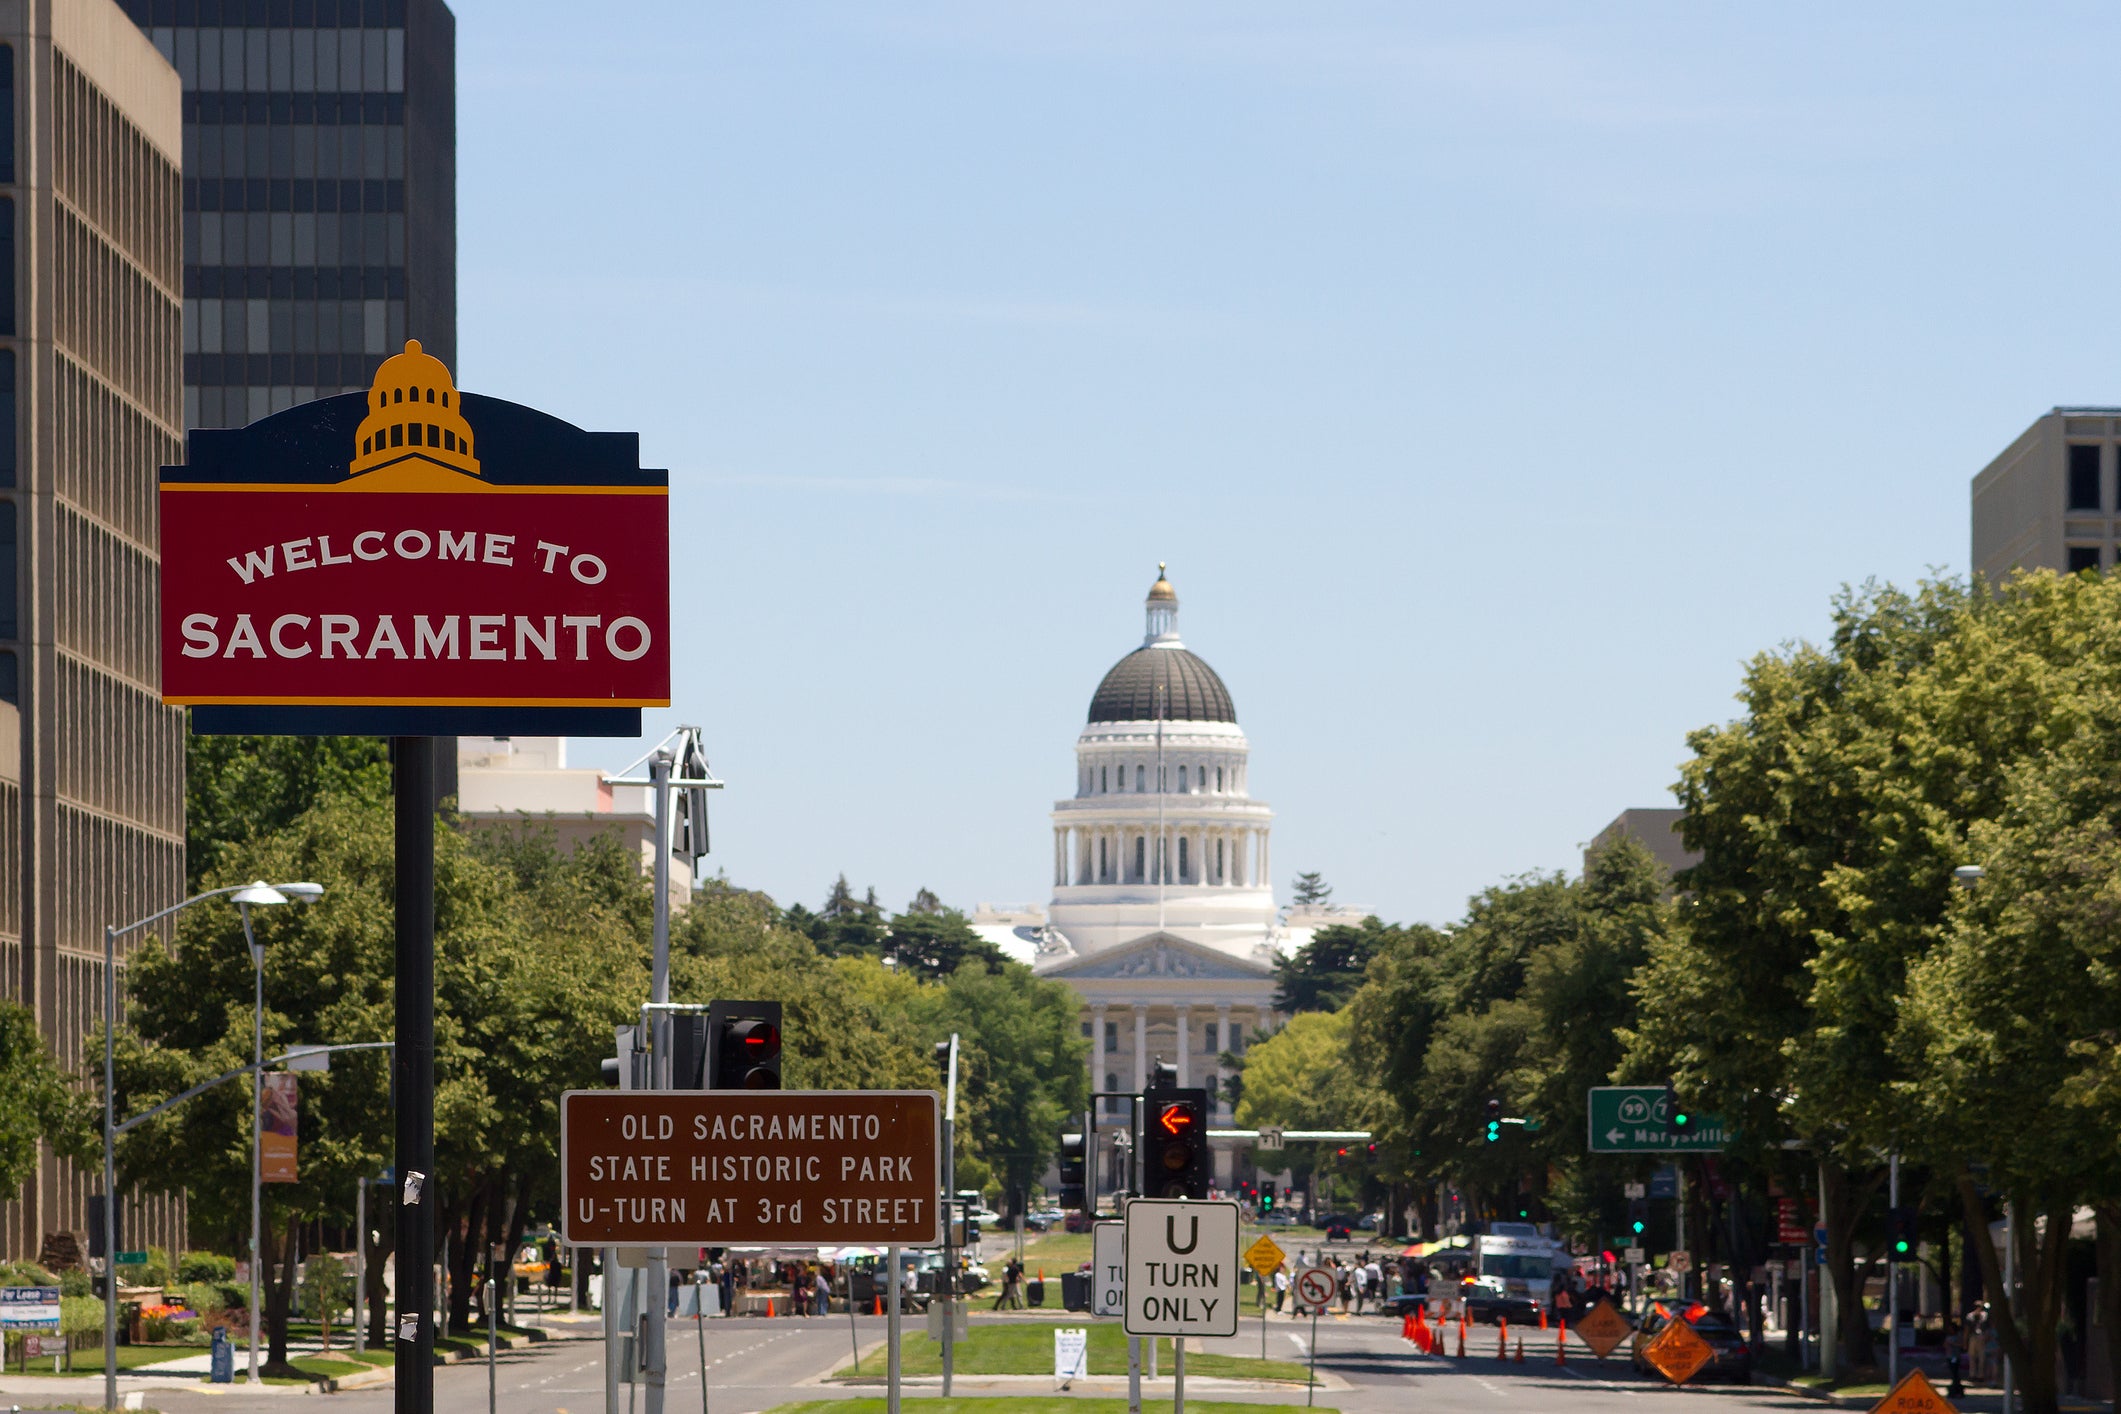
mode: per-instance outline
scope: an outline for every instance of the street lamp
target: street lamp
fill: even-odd
[[[257,1382],[259,1199],[258,1150],[259,1076],[262,1072],[262,951],[252,939],[248,907],[313,901],[322,896],[323,886],[308,881],[269,885],[259,881],[248,885],[223,887],[198,894],[140,920],[122,926],[106,925],[105,954],[105,1009],[104,1136],[103,1150],[105,1269],[104,1354],[105,1408],[118,1409],[115,1354],[117,1317],[116,1282],[117,1237],[115,1175],[114,1040],[117,1016],[115,973],[115,944],[117,937],[147,928],[193,905],[219,897],[231,897],[237,903],[256,972],[256,1011],[254,1020],[252,1285],[250,1319],[250,1379]]]

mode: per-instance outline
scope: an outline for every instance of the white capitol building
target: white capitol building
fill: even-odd
[[[1216,1122],[1230,1122],[1218,1056],[1242,1051],[1253,1033],[1275,1029],[1273,963],[1328,923],[1360,921],[1361,909],[1276,910],[1271,879],[1271,809],[1248,793],[1249,745],[1224,682],[1178,635],[1178,595],[1161,572],[1146,597],[1147,632],[1142,646],[1119,659],[1098,685],[1076,744],[1076,792],[1053,807],[1053,896],[1047,909],[981,907],[972,920],[978,931],[1046,976],[1067,982],[1083,997],[1093,1090],[1138,1091],[1156,1059],[1176,1064],[1180,1086],[1201,1085],[1217,1094]],[[1221,1154],[1217,1177],[1230,1182],[1229,1154]]]

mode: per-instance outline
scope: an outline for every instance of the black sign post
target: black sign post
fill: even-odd
[[[395,1414],[432,1414],[435,1316],[433,1188],[434,974],[434,809],[436,738],[404,735],[391,740],[395,825],[395,1040],[396,1094],[395,1171],[400,1184],[395,1230],[397,1308]]]

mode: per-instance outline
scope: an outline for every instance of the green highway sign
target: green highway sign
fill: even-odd
[[[148,1253],[144,1251],[121,1251],[116,1254],[116,1260],[119,1265],[144,1265],[148,1259]]]
[[[1694,1114],[1684,1134],[1669,1131],[1666,1090],[1661,1086],[1603,1086],[1590,1088],[1588,1108],[1589,1150],[1594,1153],[1656,1153],[1682,1151],[1722,1151],[1730,1136],[1722,1118],[1713,1115]]]

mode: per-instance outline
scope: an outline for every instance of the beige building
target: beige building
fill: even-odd
[[[2117,438],[2121,438],[2121,407],[2058,407],[2041,416],[1972,480],[1972,568],[1993,583],[2005,580],[2014,569],[2108,570],[2121,563],[2121,487],[2117,487]]]
[[[9,257],[0,267],[0,690],[20,728],[0,735],[0,804],[10,805],[0,826],[0,991],[29,1005],[60,1062],[77,1070],[101,1007],[103,927],[140,918],[180,899],[184,883],[184,727],[182,714],[159,703],[157,467],[181,458],[181,92],[177,75],[113,0],[0,0],[0,120],[0,232]],[[87,1201],[97,1177],[48,1157],[0,1218],[0,1250],[34,1257],[48,1233],[85,1230]],[[182,1201],[158,1197],[126,1205],[121,1227],[127,1246],[182,1246]]]
[[[654,869],[654,819],[651,795],[645,787],[617,785],[602,770],[567,766],[565,737],[457,737],[458,818],[469,828],[526,828],[551,831],[558,848],[567,853],[599,835],[616,835],[637,858],[644,876]],[[672,855],[669,893],[674,912],[689,904],[693,885],[691,860],[681,849]]]

